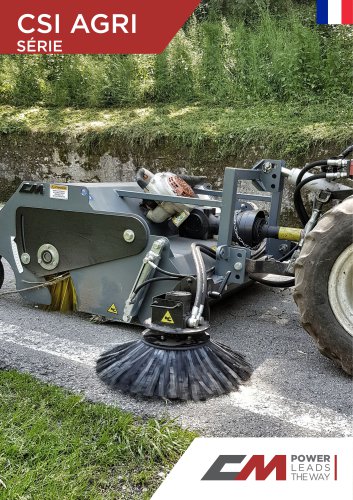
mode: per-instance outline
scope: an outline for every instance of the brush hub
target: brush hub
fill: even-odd
[[[182,350],[193,349],[206,345],[210,340],[210,335],[204,331],[197,334],[190,335],[185,333],[175,335],[175,334],[172,335],[154,331],[148,329],[143,332],[143,342],[148,345],[155,348],[169,350]]]
[[[166,336],[178,336],[178,337],[182,335],[187,336],[197,336],[202,333],[206,331],[209,327],[209,323],[205,321],[204,323],[196,328],[185,328],[172,326],[164,325],[153,323],[151,319],[149,319],[144,322],[144,324],[148,329],[148,330],[158,334],[162,334]]]

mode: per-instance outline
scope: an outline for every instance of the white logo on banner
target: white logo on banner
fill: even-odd
[[[312,498],[320,498],[320,500],[332,500],[335,496],[344,494],[344,498],[353,498],[353,438],[198,438],[191,445],[153,496],[151,500],[205,500],[245,498],[262,498],[274,500],[304,500]]]

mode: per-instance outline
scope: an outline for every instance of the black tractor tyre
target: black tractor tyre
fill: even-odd
[[[4,269],[1,259],[1,255],[0,258],[0,288],[1,290],[4,280]]]
[[[302,250],[295,266],[295,283],[294,299],[299,309],[302,324],[305,329],[315,340],[318,348],[322,354],[331,359],[347,373],[352,375],[353,369],[353,264],[353,197],[350,197],[326,213],[320,220],[314,229],[306,236]],[[340,304],[339,297],[343,297]]]

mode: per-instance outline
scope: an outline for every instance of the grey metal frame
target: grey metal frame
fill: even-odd
[[[36,189],[23,190],[21,185],[0,212],[0,254],[8,261],[14,272],[16,281],[16,288],[27,301],[48,306],[51,302],[51,296],[47,287],[28,290],[28,283],[44,284],[45,278],[31,271],[19,254],[16,238],[17,231],[15,214],[20,207],[62,211],[103,214],[133,214],[145,224],[148,235],[148,242],[145,250],[137,255],[132,255],[127,258],[104,262],[69,271],[78,295],[78,310],[107,317],[114,321],[127,321],[123,317],[125,305],[136,279],[136,271],[141,268],[144,258],[158,239],[165,238],[165,247],[161,254],[160,267],[168,271],[188,276],[194,273],[194,263],[190,250],[191,240],[187,238],[167,237],[163,234],[163,228],[146,220],[139,206],[141,199],[150,199],[156,201],[168,201],[195,206],[221,208],[220,229],[217,247],[216,269],[212,277],[214,284],[220,284],[230,270],[231,274],[227,283],[228,292],[238,288],[247,282],[246,261],[252,254],[249,248],[232,245],[232,237],[235,209],[247,208],[249,200],[270,202],[269,215],[271,225],[276,225],[280,214],[283,185],[283,177],[280,171],[285,162],[262,160],[250,170],[231,168],[225,169],[223,190],[199,190],[200,194],[213,196],[210,200],[172,196],[161,196],[144,193],[133,183],[82,183],[68,184],[68,196],[66,200],[51,198],[49,183],[43,183],[40,190]],[[150,285],[146,297],[133,312],[137,317],[130,320],[141,325],[150,315],[150,298],[165,293],[172,285],[167,281],[160,281]],[[238,185],[241,180],[252,181],[259,193],[251,194],[239,192]],[[269,238],[267,253],[275,257],[280,255],[278,241]],[[206,266],[213,267],[213,259],[205,256]],[[114,303],[119,313],[110,313],[109,308]],[[38,244],[49,244],[44,233],[42,240]],[[33,253],[30,258],[37,258]],[[31,187],[33,183],[26,183]]]
[[[246,279],[246,259],[250,257],[250,250],[243,247],[232,246],[232,237],[234,221],[234,213],[242,200],[263,201],[270,203],[269,218],[269,225],[278,225],[281,209],[284,179],[282,173],[282,167],[285,167],[285,162],[281,160],[261,160],[252,169],[230,168],[225,169],[222,191],[194,189],[196,193],[220,198],[220,200],[208,200],[177,196],[167,196],[144,193],[142,199],[158,201],[167,201],[195,206],[203,206],[221,208],[221,213],[217,249],[216,275],[225,276],[227,271],[232,270],[232,274],[228,283],[242,284]],[[243,180],[252,181],[253,185],[261,192],[269,193],[269,195],[238,193],[238,183]],[[268,239],[266,252],[276,258],[280,256],[278,240]],[[123,198],[141,198],[141,192],[116,189],[116,193]]]

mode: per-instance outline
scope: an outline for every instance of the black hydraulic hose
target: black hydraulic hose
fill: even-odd
[[[309,217],[305,208],[304,204],[299,202],[294,202],[295,209],[298,216],[301,222],[303,227],[305,227],[306,224],[309,218]]]
[[[283,262],[291,257],[298,248],[299,246],[299,244],[296,244],[286,255],[282,256],[279,260],[279,262]]]
[[[304,228],[308,221],[309,221],[309,217],[306,211],[301,195],[301,190],[305,185],[314,180],[322,179],[326,178],[326,174],[324,173],[313,175],[301,181],[296,187],[294,194],[294,205],[298,215]]]
[[[187,275],[175,274],[160,268],[156,265],[156,270],[167,275],[168,276],[151,278],[145,281],[138,286],[134,291],[135,295],[136,294],[145,286],[159,281],[169,281],[167,280],[175,281],[179,281],[185,278],[195,278],[195,276]],[[207,274],[214,270],[214,267],[207,270],[206,271],[206,282],[205,280],[206,285],[205,285],[207,288]],[[202,263],[203,261],[201,257]]]
[[[248,274],[249,278],[253,280],[254,281],[267,286],[281,288],[287,288],[291,287],[295,285],[295,279],[293,278],[290,279],[285,281],[278,281],[266,280],[259,278],[256,276],[252,274]]]
[[[309,177],[301,181],[296,187],[296,191],[300,192],[303,187],[307,184],[315,180],[322,179],[326,178],[327,174],[326,173],[322,173],[320,174],[316,174]]]
[[[201,252],[210,257],[214,259],[216,259],[216,253],[211,250],[207,250],[206,248],[208,248],[205,246],[199,246]]]
[[[167,276],[169,276],[182,279],[189,277],[191,276],[189,275],[184,275],[176,273],[171,272],[163,269],[157,266],[154,266],[155,269],[161,273]]]
[[[144,286],[160,281],[171,280],[171,281],[175,280],[179,281],[181,278],[174,277],[170,276],[171,277],[161,277],[151,278],[145,281],[135,288],[137,289],[134,290],[135,296]]]
[[[317,160],[319,161],[312,162],[304,166],[304,167],[300,172],[296,181],[296,186],[298,186],[302,180],[305,174],[310,170],[316,167],[322,167],[327,165],[327,160]],[[296,207],[297,214],[304,227],[306,223],[304,221],[310,220],[309,219],[308,215],[305,208],[304,204],[302,204],[298,203],[298,210]]]
[[[216,251],[206,245],[200,243],[195,244],[200,248],[203,253],[207,253],[205,254],[212,256],[210,257],[216,258]]]
[[[319,160],[305,165],[301,171],[300,172],[296,181],[296,185],[297,187],[302,180],[305,174],[306,173],[313,168],[327,165],[327,160]]]
[[[353,145],[351,145],[345,149],[341,154],[340,152],[339,158],[346,158],[352,151],[353,153]]]
[[[180,274],[171,272],[161,268],[158,266],[154,266],[154,270],[155,269],[159,272],[165,275],[182,279],[192,277],[194,277],[194,275]],[[211,272],[213,272],[215,268],[213,267],[206,271],[208,275]]]

